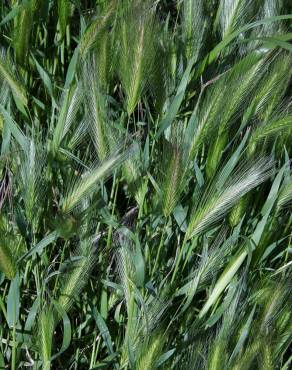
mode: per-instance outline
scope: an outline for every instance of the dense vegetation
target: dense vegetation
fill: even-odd
[[[286,370],[290,369],[289,347],[292,338],[291,295],[292,114],[291,95],[292,54],[291,1],[274,0],[5,0],[0,6],[0,369],[133,369]]]

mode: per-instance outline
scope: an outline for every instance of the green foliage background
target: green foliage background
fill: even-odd
[[[22,0],[7,0],[0,3],[0,334],[0,369],[131,369],[286,370],[290,368],[289,346],[292,338],[291,297],[291,226],[292,182],[291,165],[292,111],[291,98],[292,6],[290,0]]]

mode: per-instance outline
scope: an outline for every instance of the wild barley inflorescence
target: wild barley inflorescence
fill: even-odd
[[[0,3],[0,344],[0,369],[125,369],[146,370],[161,369],[202,370],[287,370],[292,367],[289,352],[292,338],[291,295],[292,176],[291,31],[292,9],[290,0],[69,0],[7,0]]]

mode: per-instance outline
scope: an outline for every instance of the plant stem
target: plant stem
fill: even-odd
[[[184,251],[185,245],[187,241],[186,237],[185,236],[179,253],[178,258],[176,262],[175,268],[172,276],[171,283],[172,285],[173,283],[175,278],[178,271],[179,265]]]
[[[14,321],[13,330],[13,340],[12,353],[12,357],[11,370],[16,370],[16,324]]]
[[[162,232],[159,245],[155,261],[154,266],[152,271],[155,272],[157,267],[158,262],[160,257],[161,250],[164,242],[164,236],[167,228],[168,222],[169,221],[167,221],[164,226]]]

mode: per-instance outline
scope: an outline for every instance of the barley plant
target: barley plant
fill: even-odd
[[[292,318],[291,314],[292,278],[291,262],[292,234],[292,84],[292,2],[287,0],[1,0],[0,10],[0,369],[37,369],[230,370],[291,370]]]

